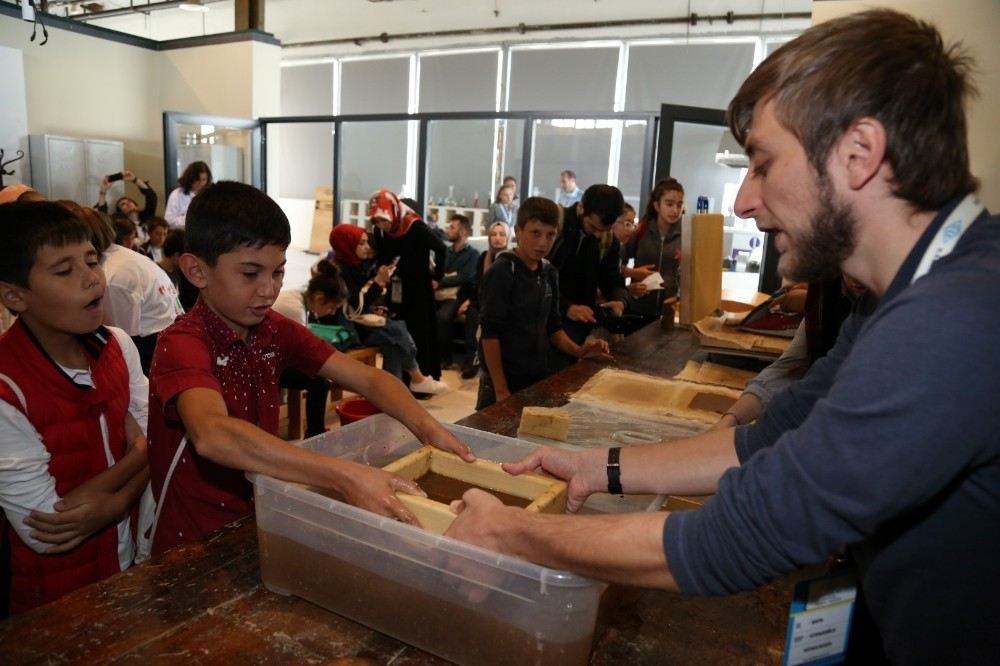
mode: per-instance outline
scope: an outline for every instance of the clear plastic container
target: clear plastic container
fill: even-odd
[[[564,571],[554,570],[437,535],[367,512],[296,484],[261,475],[248,475],[254,484],[262,576],[265,587],[278,593],[295,595],[458,664],[584,664],[588,661],[600,599],[606,585]],[[302,442],[307,449],[380,467],[419,447],[412,434],[389,416],[378,415]],[[459,426],[445,425],[482,458],[503,462],[519,459],[536,446],[517,440]],[[662,504],[662,496],[621,498],[598,494],[589,499],[585,511],[598,513],[655,510]]]

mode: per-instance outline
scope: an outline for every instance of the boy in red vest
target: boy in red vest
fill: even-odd
[[[19,613],[53,600],[77,588],[105,578],[130,566],[134,557],[133,510],[148,478],[145,439],[130,412],[144,421],[147,386],[133,342],[123,331],[101,326],[105,282],[89,229],[58,203],[39,202],[0,205],[0,303],[18,316],[16,322],[0,339],[0,503],[7,517],[11,549],[10,613]]]
[[[294,368],[310,376],[319,375],[368,398],[381,410],[405,424],[420,440],[472,459],[471,451],[425,411],[395,377],[339,353],[300,324],[278,314],[270,308],[281,290],[290,232],[288,220],[276,203],[256,188],[234,182],[222,182],[205,188],[192,202],[186,216],[185,253],[178,259],[185,276],[201,291],[197,304],[160,334],[150,373],[149,452],[152,484],[159,511],[152,537],[154,555],[202,536],[252,512],[252,488],[243,473],[260,472],[285,480],[338,490],[348,501],[368,510],[414,523],[415,518],[395,496],[395,491],[423,494],[415,483],[378,469],[314,453],[277,437],[279,395],[277,381],[284,369]]]

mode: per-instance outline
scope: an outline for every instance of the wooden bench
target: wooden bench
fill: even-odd
[[[287,408],[288,422],[286,439],[301,439],[304,435],[305,424],[303,416],[303,408],[302,389],[287,389]],[[342,352],[352,358],[375,368],[379,348],[373,347],[361,347]],[[343,398],[343,387],[331,381],[330,396],[335,404]]]

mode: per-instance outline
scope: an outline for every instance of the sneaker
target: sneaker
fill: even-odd
[[[469,363],[462,368],[460,375],[462,379],[469,380],[475,377],[478,373],[479,369],[479,365],[476,363]]]
[[[422,382],[415,383],[411,383],[409,388],[414,393],[418,393],[436,395],[446,391],[450,388],[443,382],[430,377],[426,377]]]

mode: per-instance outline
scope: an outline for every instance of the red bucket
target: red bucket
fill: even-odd
[[[382,412],[376,406],[363,397],[355,397],[342,400],[336,405],[335,409],[339,417],[341,425],[347,425]]]

